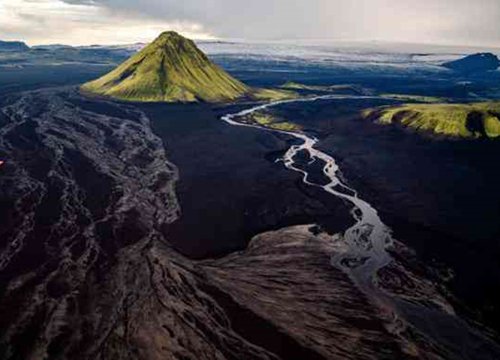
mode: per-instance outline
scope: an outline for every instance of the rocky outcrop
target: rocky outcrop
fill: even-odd
[[[333,242],[330,236],[323,234],[314,235],[309,229],[314,226],[298,226],[263,234],[254,238],[245,252],[232,255],[213,262],[207,262],[204,266],[215,286],[232,295],[237,302],[246,306],[261,317],[274,324],[283,332],[288,334],[304,347],[312,350],[324,359],[403,358],[404,354],[397,339],[388,332],[384,325],[386,321],[382,315],[354,285],[347,275],[331,266],[331,257],[340,243]]]

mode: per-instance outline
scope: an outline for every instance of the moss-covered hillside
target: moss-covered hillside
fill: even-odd
[[[391,107],[385,107],[367,110],[363,114],[364,117],[374,120],[381,124],[399,124],[420,131],[428,132],[445,136],[461,138],[496,138],[500,136],[500,102],[486,102],[482,103],[460,104],[409,104]]]
[[[251,89],[228,74],[209,60],[204,53],[200,51],[192,41],[174,32],[164,32],[153,42],[112,71],[97,80],[84,84],[82,90],[92,93],[130,101],[192,102],[196,101],[217,102],[231,101],[244,96],[252,91]]]

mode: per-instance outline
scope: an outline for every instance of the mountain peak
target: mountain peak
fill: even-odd
[[[250,88],[234,78],[209,60],[207,56],[199,49],[194,42],[173,31],[168,31],[162,33],[151,43],[138,53],[134,55],[111,72],[96,80],[83,85],[82,89],[88,92],[124,100],[137,101],[192,102],[198,101],[215,102],[231,101],[244,96],[250,92]]]
[[[193,41],[185,37],[174,31],[166,31],[162,33],[150,44],[152,45],[161,46],[173,44],[190,44],[194,45]]]
[[[159,35],[155,41],[162,40],[189,40],[178,33],[174,31],[164,31]]]

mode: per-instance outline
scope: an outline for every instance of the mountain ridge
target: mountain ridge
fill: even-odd
[[[0,40],[0,52],[3,51],[29,51],[30,47],[25,43],[21,41],[4,41]]]
[[[92,93],[117,98],[122,100],[141,101],[190,102],[200,101],[211,102],[219,102],[232,101],[245,96],[251,92],[251,88],[231,76],[209,60],[207,56],[196,46],[194,42],[174,32],[168,31],[163,33],[151,43],[109,73],[98,79],[82,85],[82,90]]]

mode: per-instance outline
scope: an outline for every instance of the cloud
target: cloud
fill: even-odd
[[[0,0],[0,39],[25,40],[31,44],[64,43],[86,45],[84,44],[121,43],[130,43],[151,40],[161,32],[167,30],[174,30],[194,38],[213,38],[200,24],[180,19],[170,19],[169,21],[132,12],[120,11],[104,6],[91,0],[18,0],[14,2],[10,0]]]
[[[500,14],[500,2],[495,0],[388,0],[182,0],[17,0],[0,0],[0,37],[26,36],[38,42],[44,39],[28,25],[43,23],[48,33],[45,43],[57,39],[63,42],[88,42],[92,37],[95,42],[129,42],[149,40],[162,30],[176,30],[195,38],[210,37],[256,39],[311,39],[374,40],[442,43],[500,45],[500,28],[497,24]],[[8,5],[11,16],[7,16],[4,10]]]

